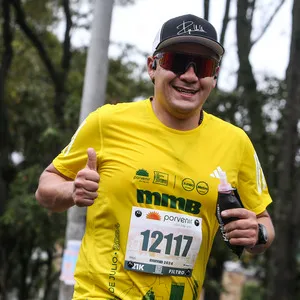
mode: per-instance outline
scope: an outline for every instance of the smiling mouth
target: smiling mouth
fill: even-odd
[[[187,94],[192,95],[193,95],[197,93],[197,90],[193,90],[181,88],[174,86],[173,86],[178,92]]]

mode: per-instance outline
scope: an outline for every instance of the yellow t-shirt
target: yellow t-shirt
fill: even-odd
[[[56,169],[69,178],[74,179],[78,171],[85,167],[87,159],[87,148],[92,147],[96,150],[100,180],[98,196],[94,204],[87,209],[86,231],[82,242],[75,273],[76,284],[73,299],[121,299],[125,300],[146,299],[198,299],[200,294],[205,274],[206,266],[218,225],[215,213],[220,170],[226,171],[229,182],[238,189],[244,207],[258,214],[264,211],[271,200],[261,168],[253,146],[244,131],[205,112],[202,125],[190,131],[179,131],[164,126],[157,118],[153,112],[150,99],[143,101],[113,105],[105,105],[89,115],[77,130],[69,144],[53,162]],[[187,238],[195,241],[195,235],[200,236],[200,250],[195,254],[195,262],[191,276],[178,276],[167,268],[171,275],[150,274],[143,271],[141,264],[134,270],[128,269],[128,258],[134,260],[136,251],[137,256],[160,258],[151,260],[155,264],[160,260],[164,262],[169,253],[171,266],[182,253],[183,243],[188,243]],[[148,220],[135,225],[131,224],[133,208],[137,208],[158,220],[160,215],[168,214],[176,224],[167,228],[161,227],[149,228]],[[198,226],[200,220],[199,232],[186,237],[183,233],[176,236],[177,223],[197,217]],[[129,228],[135,226],[135,230],[141,229],[140,235],[136,237],[140,243],[134,244],[137,240],[128,239]],[[127,248],[133,250],[124,263]],[[165,230],[175,231],[167,236]],[[163,267],[157,266],[155,270],[159,272]],[[180,231],[185,225],[180,224]],[[185,252],[186,258],[191,259]]]

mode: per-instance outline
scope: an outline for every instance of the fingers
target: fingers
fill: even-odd
[[[87,179],[87,177],[82,177],[82,172],[74,181],[74,189],[77,190],[89,192],[95,192],[98,190],[99,184],[98,185],[99,180],[99,174],[97,174],[98,176],[90,176],[90,179]],[[89,175],[88,173],[87,176]],[[81,191],[80,193],[82,193]]]
[[[74,200],[75,205],[79,207],[86,207],[90,206],[94,204],[94,200],[86,199],[81,199],[77,202]]]
[[[82,207],[89,206],[93,204],[95,199],[98,197],[98,190],[99,186],[100,176],[97,170],[97,152],[92,148],[87,149],[87,162],[85,168],[78,172],[74,181],[72,197],[75,205]]]
[[[235,245],[241,245],[247,247],[252,247],[256,244],[258,235],[258,229],[254,227],[256,226],[252,226],[246,229],[239,229],[237,228],[232,230],[227,228],[226,230],[224,227],[226,237],[229,241],[230,244]]]
[[[95,199],[98,197],[98,190],[99,186],[98,182],[87,180],[86,179],[79,176],[75,179],[74,183],[73,194],[72,193],[74,204],[80,207],[82,207],[89,206],[93,204]]]
[[[73,199],[76,206],[83,207],[90,206],[95,203],[94,202],[98,195],[97,192],[90,192],[86,191],[83,189],[75,189],[73,196]]]
[[[234,217],[240,219],[246,219],[251,218],[256,219],[256,217],[255,213],[244,208],[236,208],[234,209],[230,209],[222,211],[221,216],[225,218],[230,218]]]
[[[222,217],[226,218],[230,218],[234,217],[239,219],[230,222],[224,226],[225,235],[228,239],[230,244],[235,245],[240,245],[248,247],[253,247],[256,243],[258,235],[258,224],[257,219],[255,213],[243,208],[242,209],[232,209],[224,211],[224,217],[222,213]]]
[[[91,170],[97,171],[97,156],[96,151],[92,148],[88,148],[87,153],[88,157],[86,167],[90,169]]]
[[[247,248],[251,248],[255,246],[257,241],[257,237],[252,236],[250,237],[244,237],[246,236],[240,237],[230,237],[230,235],[226,234],[226,236],[228,240],[231,245],[243,246]]]
[[[241,238],[228,238],[230,244],[233,245],[239,246],[243,246],[247,248],[251,248],[255,246],[256,242],[256,241],[253,240],[255,239]]]

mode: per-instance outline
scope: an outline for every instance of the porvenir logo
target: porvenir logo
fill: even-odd
[[[137,176],[141,176],[148,177],[149,175],[149,174],[146,170],[142,169],[139,169],[136,173]]]
[[[150,212],[146,215],[146,219],[158,220],[159,222],[161,219],[161,217],[159,213],[157,212]]]
[[[181,216],[165,215],[163,220],[164,222],[166,221],[178,223],[192,224],[193,223],[193,219],[188,217],[189,216],[185,217]],[[198,226],[197,224],[196,226]]]
[[[150,181],[149,174],[146,170],[142,169],[140,169],[136,172],[136,176],[135,174],[134,179],[135,179],[141,182],[146,182],[146,183]]]

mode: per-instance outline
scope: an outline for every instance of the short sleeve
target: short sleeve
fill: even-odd
[[[62,151],[53,161],[53,164],[56,169],[64,175],[72,179],[74,179],[79,170],[83,169],[85,167],[87,160],[87,148],[94,148],[97,154],[97,158],[99,161],[99,157],[102,150],[102,144],[100,122],[100,109],[98,109],[91,113],[80,125],[69,143]]]
[[[266,181],[259,159],[251,142],[248,136],[244,132],[244,139],[243,144],[244,144],[238,176],[238,186],[237,186],[240,197],[243,203],[244,207],[258,214],[262,213],[266,208],[272,201],[268,189]]]

